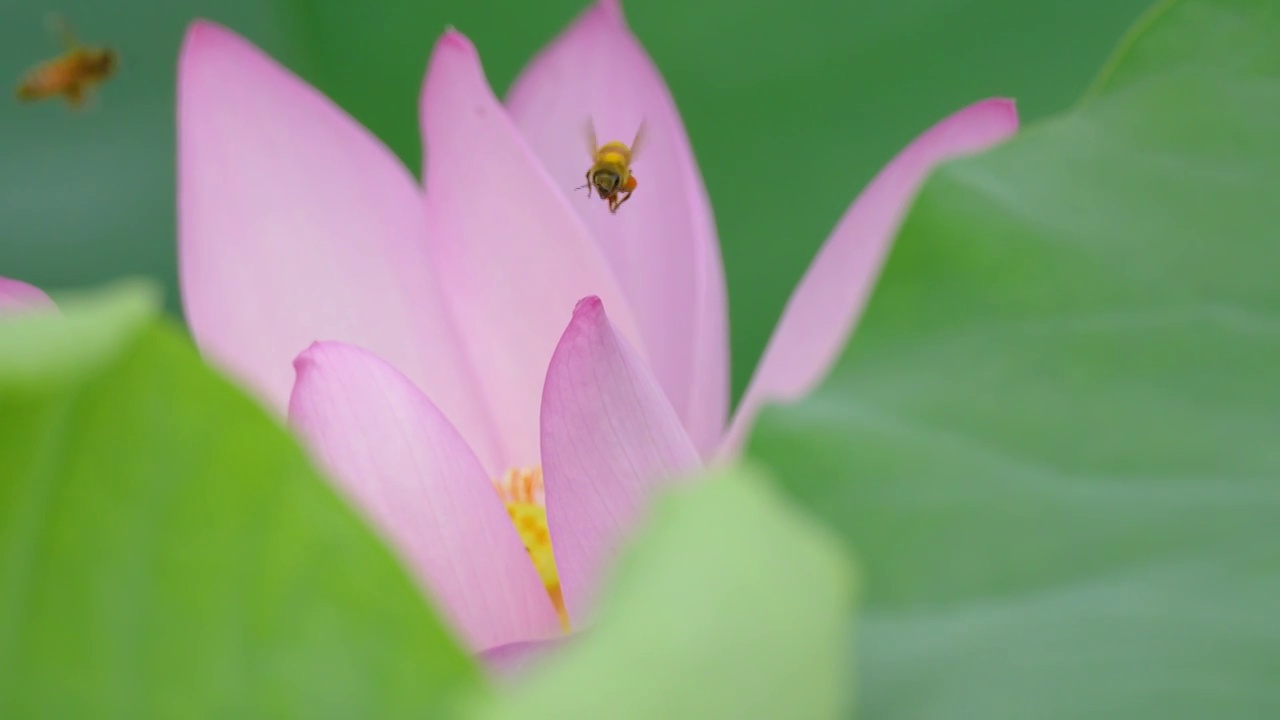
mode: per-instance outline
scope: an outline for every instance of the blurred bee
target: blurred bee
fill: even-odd
[[[597,144],[593,123],[589,120],[585,128],[588,151],[593,163],[586,173],[586,184],[575,189],[586,189],[590,198],[593,186],[601,198],[607,202],[611,213],[615,214],[620,206],[629,199],[637,186],[637,182],[630,168],[644,139],[645,125],[642,121],[630,146],[618,141],[612,141],[601,145]]]
[[[65,50],[64,54],[41,64],[30,70],[20,83],[17,90],[17,97],[23,101],[35,101],[59,95],[64,97],[69,106],[75,109],[83,107],[87,93],[92,87],[103,82],[112,75],[118,64],[118,58],[115,52],[108,48],[87,47],[81,44],[61,16],[51,16],[48,22],[51,28],[60,38]]]

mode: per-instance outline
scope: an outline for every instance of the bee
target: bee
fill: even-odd
[[[74,110],[83,107],[87,93],[92,87],[103,82],[113,74],[118,64],[118,57],[112,49],[83,46],[78,40],[70,28],[60,16],[51,16],[48,22],[51,28],[60,38],[66,49],[61,56],[40,64],[27,73],[17,88],[17,98],[23,101],[34,101],[61,95]]]
[[[616,214],[618,208],[630,198],[638,183],[630,168],[643,142],[645,134],[645,124],[643,119],[630,146],[618,141],[612,141],[601,145],[597,144],[593,123],[589,120],[584,128],[588,151],[593,163],[586,172],[586,184],[575,189],[586,188],[589,198],[594,187],[599,197],[607,202],[611,213]]]

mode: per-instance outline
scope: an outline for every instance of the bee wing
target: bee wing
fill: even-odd
[[[587,145],[588,157],[594,158],[598,148],[597,140],[594,128],[594,124],[592,118],[588,117],[585,122],[583,128],[583,135]]]
[[[77,37],[66,19],[61,13],[51,12],[46,15],[45,24],[49,31],[58,37],[61,43],[69,50],[78,48],[80,44]]]
[[[646,122],[642,119],[630,147],[631,155],[631,162],[635,161],[640,148],[644,145],[647,137],[646,126]]]

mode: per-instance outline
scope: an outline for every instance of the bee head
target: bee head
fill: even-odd
[[[85,53],[85,58],[87,62],[87,72],[97,77],[105,77],[113,73],[118,66],[119,60],[118,54],[114,50],[107,48],[90,50]]]
[[[620,184],[620,177],[617,173],[610,170],[602,170],[595,172],[592,176],[592,181],[602,197],[610,195],[614,193]]]

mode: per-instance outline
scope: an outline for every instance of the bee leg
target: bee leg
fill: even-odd
[[[65,88],[64,93],[64,99],[71,108],[77,110],[83,109],[85,105],[85,94],[84,87],[78,83],[72,83]]]
[[[632,193],[631,191],[627,191],[622,195],[620,199],[615,198],[615,202],[612,207],[612,212],[616,213],[618,208],[631,197]]]
[[[589,169],[585,175],[586,182],[585,186],[588,192],[588,198],[592,197],[592,191],[591,172]]]

